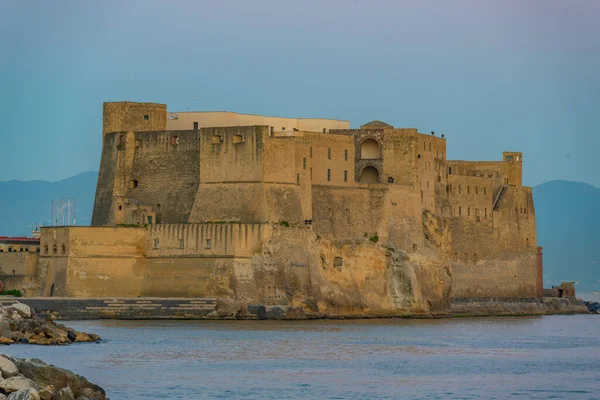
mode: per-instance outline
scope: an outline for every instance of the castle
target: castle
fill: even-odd
[[[39,295],[78,297],[142,296],[215,298],[228,313],[242,315],[253,305],[276,307],[288,317],[341,316],[447,315],[451,299],[531,299],[542,297],[541,252],[537,248],[535,215],[531,188],[522,185],[522,153],[504,151],[501,161],[456,161],[447,159],[446,138],[373,121],[352,130],[348,121],[321,119],[294,119],[220,112],[168,112],[164,104],[117,102],[104,104],[102,155],[91,227],[43,227],[37,273]]]

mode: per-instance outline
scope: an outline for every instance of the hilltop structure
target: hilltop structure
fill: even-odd
[[[448,161],[445,138],[408,128],[396,128],[380,121],[373,121],[353,130],[347,121],[323,119],[293,119],[220,112],[167,112],[165,104],[120,102],[104,104],[103,149],[91,227],[42,228],[39,289],[41,295],[80,297],[140,296],[216,298],[220,308],[240,317],[257,305],[280,310],[285,317],[339,316],[447,315],[451,299],[495,298],[534,299],[542,296],[541,252],[537,248],[535,215],[531,188],[522,185],[522,153],[504,151],[501,161]]]

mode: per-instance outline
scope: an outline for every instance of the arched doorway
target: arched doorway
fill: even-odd
[[[361,159],[376,159],[380,158],[379,143],[375,139],[369,138],[364,140],[361,144]]]
[[[379,183],[380,179],[379,178],[379,171],[373,166],[367,166],[361,171],[360,178],[360,182],[363,183]]]

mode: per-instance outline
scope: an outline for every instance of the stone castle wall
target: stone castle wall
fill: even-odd
[[[449,313],[451,298],[538,298],[540,273],[531,189],[521,186],[522,154],[505,152],[501,162],[471,162],[446,160],[446,139],[420,133],[415,129],[396,129],[380,122],[350,130],[344,125],[324,131],[278,130],[276,126],[250,126],[184,127],[179,119],[168,132],[151,112],[162,112],[152,105],[135,107],[126,103],[116,108],[124,117],[106,114],[103,150],[92,228],[70,228],[43,231],[43,245],[53,246],[65,240],[66,252],[42,252],[40,279],[46,278],[43,293],[79,297],[125,296],[194,297],[216,298],[228,310],[243,315],[251,305],[278,306],[288,315],[323,316],[329,314],[355,316],[420,314],[424,315]],[[158,129],[139,129],[155,122]]]

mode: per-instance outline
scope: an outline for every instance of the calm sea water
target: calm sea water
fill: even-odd
[[[105,340],[98,344],[80,344],[58,347],[15,345],[3,347],[2,351],[20,357],[39,357],[53,364],[73,370],[105,388],[112,400],[141,399],[261,398],[266,399],[313,398],[350,399],[430,398],[435,399],[549,399],[600,399],[600,315],[574,315],[568,316],[463,318],[428,320],[407,319],[334,321],[75,321],[67,323],[79,330],[100,334]]]

